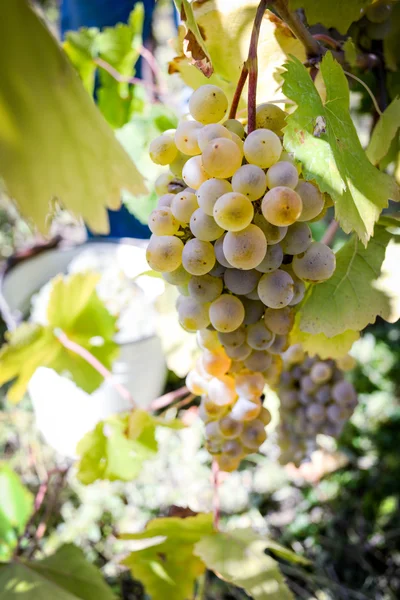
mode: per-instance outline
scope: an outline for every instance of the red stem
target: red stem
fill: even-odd
[[[336,220],[332,220],[326,230],[321,240],[321,242],[327,245],[330,245],[334,238],[339,228],[339,224]]]
[[[213,522],[215,530],[219,531],[220,517],[220,506],[219,487],[220,483],[219,479],[220,471],[217,461],[213,458],[212,465],[213,489]]]
[[[338,49],[340,45],[340,43],[328,35],[324,34],[314,34],[313,37],[314,39],[322,42],[334,49]]]
[[[158,92],[158,86],[148,81],[134,77],[125,76],[120,73],[111,65],[102,59],[98,58],[93,61],[97,66],[108,72],[115,80],[121,83],[128,83],[136,85],[137,84],[146,87],[155,92]]]
[[[177,399],[182,397],[188,394],[189,392],[188,388],[185,386],[167,393],[155,399],[149,406],[149,410],[154,411],[158,410],[167,406],[173,402]]]
[[[253,26],[247,62],[247,66],[249,74],[248,101],[248,122],[247,133],[249,134],[256,129],[256,100],[258,71],[258,61],[257,52],[260,29],[263,17],[267,7],[268,0],[261,0],[257,10]]]
[[[248,74],[247,61],[243,65],[241,73],[235,92],[229,114],[229,119],[235,119],[243,88],[247,79]]]

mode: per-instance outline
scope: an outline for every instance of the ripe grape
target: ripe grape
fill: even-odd
[[[239,436],[243,428],[243,423],[234,419],[229,415],[227,415],[221,419],[218,423],[221,433],[224,438],[229,439],[235,438]]]
[[[275,335],[275,338],[273,342],[269,348],[269,352],[272,354],[280,354],[289,348],[289,340],[287,335]]]
[[[220,237],[225,232],[216,222],[214,218],[208,215],[200,208],[197,208],[193,213],[190,219],[190,230],[197,239],[203,241],[214,241]]]
[[[201,185],[203,183],[210,178],[210,175],[205,171],[202,160],[202,156],[193,156],[186,161],[183,165],[182,172],[182,177],[185,182],[187,186],[197,190]]]
[[[149,218],[149,228],[152,233],[158,236],[171,236],[178,232],[180,224],[175,217],[172,212],[170,208],[165,207],[163,208],[158,208],[152,211]]]
[[[232,332],[242,324],[244,317],[244,308],[242,302],[235,296],[228,294],[223,294],[212,303],[211,303],[209,312],[211,323],[218,332]]]
[[[198,137],[199,131],[203,128],[202,124],[196,121],[183,121],[178,126],[175,133],[175,142],[177,149],[188,156],[192,156],[200,154],[201,150],[198,143]]]
[[[254,201],[262,197],[266,190],[266,176],[263,170],[259,166],[248,164],[242,166],[233,174],[232,181],[232,187],[234,191],[244,195],[251,201]]]
[[[214,249],[211,243],[194,238],[186,242],[185,247],[181,242],[183,250],[181,254],[181,261],[186,271],[193,275],[198,275],[196,276],[204,275],[212,269],[215,263],[215,258]]]
[[[249,399],[246,397],[240,396],[236,402],[233,406],[230,414],[231,418],[241,422],[251,421],[257,417],[261,410],[261,401],[258,399]]]
[[[228,440],[223,444],[222,451],[223,453],[228,456],[236,459],[240,458],[244,455],[243,447],[239,441],[235,439],[230,439],[232,440]]]
[[[175,270],[181,265],[182,261],[184,246],[181,240],[174,236],[162,236],[158,237],[153,234],[150,239],[146,252],[146,259],[151,269],[162,272],[170,272]]]
[[[186,385],[190,392],[198,396],[200,396],[206,393],[208,385],[208,383],[205,379],[204,380],[198,372],[192,369],[188,374],[185,381]]]
[[[231,134],[229,132],[223,125],[219,124],[210,124],[204,126],[201,131],[198,132],[198,141],[199,147],[201,152],[203,152],[209,143],[214,140],[218,138],[224,138],[232,140]]]
[[[232,472],[238,469],[242,457],[235,458],[226,454],[221,454],[216,457],[216,460],[220,470],[226,472]]]
[[[244,361],[250,354],[253,350],[245,343],[241,344],[243,345],[237,346],[225,346],[225,350],[228,356],[232,359],[236,361]]]
[[[257,165],[263,169],[270,167],[278,161],[282,151],[282,145],[280,139],[273,131],[266,129],[256,129],[248,135],[244,143],[244,154],[247,161],[251,164]]]
[[[247,368],[253,371],[258,371],[262,372],[266,370],[270,365],[272,361],[272,355],[265,351],[253,350],[249,356],[245,360],[244,358],[244,363]]]
[[[266,439],[267,436],[265,430],[264,424],[259,420],[254,420],[249,423],[245,423],[242,432],[240,436],[240,440],[245,448],[249,448],[251,450],[257,450],[262,444]]]
[[[242,302],[245,310],[245,315],[243,323],[245,325],[256,323],[264,315],[265,307],[262,302],[258,300],[254,300],[246,298],[242,298]]]
[[[262,321],[252,324],[247,327],[247,344],[255,350],[265,350],[270,347],[274,340],[275,335],[266,327]]]
[[[235,133],[239,138],[243,139],[245,134],[245,131],[243,126],[241,122],[236,119],[229,119],[223,123],[223,126],[227,129],[232,133]]]
[[[190,297],[181,297],[178,307],[178,316],[181,326],[188,331],[193,332],[205,328],[210,324],[209,313],[209,305],[200,302]]]
[[[246,338],[246,331],[245,327],[241,326],[233,331],[229,332],[218,332],[217,336],[220,342],[225,346],[236,347],[241,346],[245,342]]]
[[[285,121],[286,115],[284,111],[274,104],[270,103],[264,103],[257,106],[256,111],[256,129],[264,128],[272,131],[278,135],[282,135],[282,129],[285,125]]]
[[[325,362],[320,361],[314,364],[311,369],[310,373],[310,377],[313,382],[317,384],[322,384],[327,382],[331,377],[333,373],[331,366]]]
[[[293,326],[294,322],[294,310],[288,307],[278,309],[270,308],[266,309],[264,316],[265,325],[274,333],[280,335],[284,335],[288,334],[291,330]]]
[[[227,289],[237,295],[245,295],[255,289],[261,276],[261,274],[254,270],[241,271],[240,269],[227,268],[224,274],[224,283]]]
[[[188,283],[190,279],[190,275],[181,264],[178,268],[173,271],[169,272],[161,273],[164,280],[173,285],[184,285]]]
[[[304,181],[300,181],[295,189],[302,201],[302,210],[300,215],[298,218],[299,221],[309,221],[318,216],[324,208],[324,198],[322,193],[311,183]]]
[[[251,222],[254,214],[254,210],[251,202],[245,195],[235,192],[230,192],[221,196],[215,203],[213,211],[213,216],[217,224],[222,228],[228,231],[240,231],[246,228]]]
[[[211,178],[203,183],[196,192],[197,200],[199,207],[208,215],[213,216],[214,205],[221,196],[232,191],[232,186],[230,182],[224,179]]]
[[[202,329],[197,331],[196,338],[198,345],[203,349],[207,349],[211,351],[217,349],[221,348],[221,344],[218,338],[216,331],[208,329]]]
[[[236,268],[247,270],[257,267],[263,259],[267,249],[267,245],[265,237],[260,228],[252,224],[238,232],[228,232],[225,236],[223,244],[223,250],[226,258],[230,265]]]
[[[203,85],[193,92],[189,102],[189,110],[193,118],[203,124],[216,123],[223,119],[228,107],[228,100],[224,92],[219,87],[209,84]]]
[[[230,405],[234,403],[238,395],[235,389],[235,381],[233,377],[228,375],[222,375],[224,376],[216,377],[212,378],[208,384],[208,396],[211,401],[218,405],[223,406]]]
[[[332,391],[332,396],[335,401],[340,405],[345,404],[353,404],[356,400],[356,394],[354,388],[351,383],[345,380],[343,380],[334,384]]]
[[[223,283],[221,279],[207,274],[200,276],[193,276],[188,283],[188,290],[191,297],[200,302],[207,303],[213,301],[221,295],[223,288]]]
[[[232,268],[232,266],[228,261],[224,253],[223,244],[225,236],[225,234],[219,238],[215,241],[214,248],[214,250],[215,256],[217,260],[223,267],[228,268]]]
[[[285,254],[296,255],[306,251],[312,241],[312,233],[310,227],[305,223],[298,222],[289,226],[285,237],[281,243],[282,248]]]
[[[179,222],[187,224],[190,220],[191,216],[195,210],[199,207],[196,196],[193,192],[187,191],[189,188],[181,192],[176,194],[172,200],[171,205],[171,210],[173,215]]]
[[[150,143],[149,152],[151,160],[155,163],[164,166],[172,163],[177,156],[178,151],[173,138],[169,135],[163,134],[156,138]]]
[[[216,138],[207,145],[202,154],[202,163],[206,172],[207,172],[210,177],[221,178],[230,178],[241,165],[242,161],[242,154],[238,146],[230,139],[220,137],[222,138]]]
[[[204,350],[201,357],[201,364],[205,371],[210,375],[217,377],[221,377],[227,373],[231,365],[231,360],[226,354],[223,348],[219,348],[212,351],[208,350]]]
[[[297,220],[301,213],[302,209],[302,202],[300,197],[293,189],[286,187],[281,186],[271,189],[264,197],[262,203],[262,212],[266,220],[279,227],[291,225]]]
[[[280,242],[285,236],[287,232],[288,226],[280,227],[273,225],[266,220],[262,214],[256,214],[254,218],[254,224],[258,226],[263,232],[265,236],[268,246],[274,245]]]
[[[157,196],[162,196],[169,193],[169,185],[174,179],[174,175],[171,173],[161,173],[157,178],[154,185]]]
[[[267,187],[270,189],[283,186],[288,188],[295,189],[298,183],[298,172],[296,167],[290,163],[285,161],[280,161],[275,164],[271,166],[268,170],[266,178]]]
[[[277,269],[281,266],[284,254],[282,248],[279,244],[276,244],[271,246],[267,246],[267,250],[264,258],[261,262],[256,268],[258,272],[264,273],[268,273]]]
[[[312,242],[311,244],[305,252],[294,257],[293,262],[293,271],[298,277],[306,281],[315,282],[323,281],[329,279],[332,275],[335,269],[336,263],[335,255],[328,246],[320,242]]]
[[[257,418],[262,422],[264,426],[268,426],[272,419],[272,416],[270,412],[266,407],[262,407],[260,413]]]
[[[292,277],[285,271],[279,269],[271,273],[264,274],[259,281],[257,290],[261,301],[268,307],[277,309],[288,305],[293,297],[293,287],[294,285]]]

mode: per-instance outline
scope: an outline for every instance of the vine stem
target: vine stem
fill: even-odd
[[[247,60],[243,65],[240,77],[235,91],[230,110],[229,115],[229,119],[235,119],[242,92],[248,76]]]
[[[321,240],[321,242],[327,245],[331,244],[339,228],[339,224],[336,220],[332,220],[326,230]]]
[[[212,465],[212,470],[213,492],[213,522],[215,530],[219,531],[220,517],[220,498],[219,494],[220,478],[220,470],[217,461],[213,458]]]
[[[127,83],[135,85],[140,85],[146,87],[155,93],[159,92],[158,86],[150,82],[134,77],[125,76],[120,73],[111,65],[102,59],[98,58],[93,61],[97,66],[108,72],[115,80],[121,83]]]
[[[256,100],[258,71],[258,58],[257,54],[258,42],[262,20],[268,4],[268,0],[261,0],[258,6],[253,26],[250,43],[247,65],[249,79],[248,94],[248,126],[247,130],[248,134],[254,131],[256,127]]]
[[[165,407],[171,404],[177,399],[189,394],[188,387],[184,386],[182,387],[167,393],[159,397],[152,401],[149,408],[151,411],[155,411]]]
[[[290,10],[288,4],[288,0],[274,0],[273,3],[280,17],[288,26],[297,39],[302,42],[307,54],[308,59],[309,58],[321,57],[326,51],[319,43],[317,39],[311,34],[299,17],[297,13]]]

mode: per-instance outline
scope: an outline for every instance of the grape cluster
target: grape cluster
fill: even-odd
[[[353,368],[354,359],[349,356],[339,360],[324,360],[306,355],[300,346],[296,344],[290,347],[283,355],[284,369],[281,375],[278,393],[280,400],[280,424],[278,430],[278,442],[281,450],[280,461],[283,465],[292,461],[297,465],[309,457],[316,448],[316,439],[318,434],[324,434],[337,438],[357,405],[357,397],[356,392],[352,384],[344,378],[344,371]]]
[[[189,332],[198,332],[198,341],[202,354],[195,368],[188,376],[187,385],[192,392],[203,396],[201,410],[205,422],[208,448],[217,458],[223,470],[233,470],[247,453],[254,452],[265,439],[264,427],[270,416],[260,400],[265,383],[276,384],[281,368],[281,353],[288,348],[288,337],[294,321],[294,307],[304,298],[305,282],[316,283],[329,279],[335,268],[335,256],[329,247],[313,240],[308,222],[322,218],[329,202],[315,185],[302,179],[299,174],[301,169],[283,148],[281,138],[286,114],[275,105],[267,103],[257,107],[255,130],[248,134],[240,120],[228,119],[222,124],[229,104],[224,92],[214,85],[204,85],[194,92],[188,105],[193,120],[183,120],[174,132],[166,132],[150,144],[150,156],[155,163],[169,166],[170,172],[162,174],[156,181],[156,190],[159,195],[158,206],[150,215],[149,224],[152,234],[147,251],[147,259],[151,268],[162,273],[165,280],[179,288],[177,307],[180,324]]]

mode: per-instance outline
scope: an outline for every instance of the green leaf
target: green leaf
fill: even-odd
[[[68,544],[63,546],[53,555],[40,561],[26,561],[20,558],[19,563],[0,565],[0,600],[13,600],[22,597],[32,600],[94,600],[115,600],[115,596],[104,581],[100,571],[86,560],[82,550],[72,544]]]
[[[44,327],[36,324],[23,324],[8,336],[7,343],[0,351],[0,385],[12,379],[17,379],[8,392],[8,399],[13,402],[20,401],[33,374],[40,365],[55,369],[60,374],[69,373],[77,385],[90,394],[103,382],[103,377],[87,362],[75,353],[62,346],[55,334],[55,330],[60,329],[73,341],[89,351],[106,367],[110,368],[119,352],[119,347],[113,340],[116,330],[116,317],[112,316],[98,297],[96,290],[99,274],[86,272],[72,275],[68,277],[59,276],[54,279],[47,310],[48,326]]]
[[[315,334],[322,333],[328,337],[338,336],[349,330],[359,331],[375,321],[376,317],[388,318],[390,314],[390,306],[388,298],[384,293],[374,287],[375,281],[379,278],[388,243],[391,238],[391,234],[381,227],[377,227],[375,235],[365,249],[354,234],[336,255],[336,269],[332,277],[325,282],[311,287],[300,309],[300,331]]]
[[[23,531],[33,509],[33,497],[31,493],[21,482],[19,477],[6,464],[0,465],[0,494],[1,498],[0,511],[0,561],[3,557],[7,557],[9,551],[15,546],[18,537]]]
[[[213,519],[211,514],[199,514],[193,517],[182,518],[174,517],[156,519],[148,523],[144,532],[137,534],[123,534],[121,539],[132,540],[145,540],[147,547],[131,552],[122,564],[128,567],[132,572],[133,576],[143,583],[147,592],[152,596],[153,600],[164,600],[168,598],[175,600],[186,600],[193,597],[195,579],[205,572],[204,562],[194,554],[195,544],[205,536],[213,537]]]
[[[349,329],[339,334],[332,337],[328,337],[323,333],[312,334],[300,330],[299,321],[302,313],[300,308],[300,313],[297,313],[295,323],[290,335],[290,344],[300,343],[305,351],[312,356],[318,355],[321,359],[338,358],[345,356],[349,351],[354,343],[360,336],[360,332]]]
[[[290,0],[290,8],[293,10],[303,8],[306,14],[308,24],[311,25],[318,23],[324,24],[326,28],[335,28],[341,33],[345,34],[352,23],[359,20],[364,15],[364,9],[374,0],[337,0],[333,2],[329,0]]]
[[[215,572],[221,578],[242,588],[255,600],[293,600],[293,596],[286,584],[276,561],[264,553],[269,543],[250,529],[239,529],[229,533],[221,532],[211,536],[206,536],[195,545],[195,552],[204,562],[207,567]]]
[[[135,195],[147,193],[142,177],[119,143],[82,85],[66,55],[26,0],[0,3],[0,52],[8,58],[0,64],[0,174],[4,179],[8,192],[16,201],[23,215],[33,221],[42,232],[47,230],[49,223],[50,203],[56,199],[71,212],[85,220],[91,229],[100,233],[108,233],[109,226],[106,208],[119,209],[121,189],[126,189]]]
[[[343,45],[343,49],[345,58],[345,60],[351,67],[355,67],[357,63],[357,49],[351,37],[347,38]]]
[[[389,151],[393,140],[398,133],[400,128],[400,98],[395,98],[380,117],[374,128],[367,150],[367,155],[371,162],[376,165],[382,161]]]
[[[383,39],[383,43],[385,66],[390,70],[394,72],[398,71],[400,64],[400,4],[393,3],[390,18],[390,29]]]
[[[399,189],[394,180],[374,167],[368,160],[359,140],[349,112],[349,90],[345,75],[341,67],[328,51],[321,64],[321,72],[326,88],[326,101],[323,103],[306,68],[295,58],[286,64],[283,90],[286,95],[297,103],[298,107],[287,119],[287,125],[284,130],[284,146],[303,164],[303,174],[305,178],[315,180],[322,191],[329,193],[335,203],[335,216],[346,234],[354,230],[365,245],[373,233],[374,225],[378,218],[382,209],[387,206],[389,199],[399,200]],[[322,118],[325,124],[326,132],[314,136],[315,123]]]
[[[85,88],[91,96],[93,94],[95,82],[96,65],[94,59],[97,53],[97,46],[96,42],[99,31],[96,27],[90,28],[82,28],[78,31],[68,31],[63,44],[63,48],[77,71],[82,81]]]

